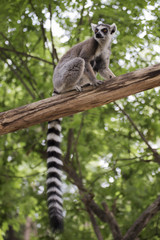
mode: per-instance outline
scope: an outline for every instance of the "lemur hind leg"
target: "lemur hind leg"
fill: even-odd
[[[79,82],[83,75],[85,67],[85,62],[82,58],[78,57],[75,58],[65,63],[62,67],[60,65],[56,70],[55,68],[55,73],[53,78],[54,88],[59,92],[65,92],[70,90],[75,89],[78,91],[81,91],[81,87],[79,84]]]

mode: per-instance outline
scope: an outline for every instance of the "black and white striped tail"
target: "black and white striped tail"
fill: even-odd
[[[62,185],[61,178],[61,171],[63,163],[62,164],[61,155],[61,151],[60,146],[61,138],[60,133],[61,135],[61,119],[57,119],[52,121],[48,123],[47,142],[47,156],[48,154],[47,161],[47,194],[48,204],[49,214],[51,226],[53,232],[58,231],[62,231],[63,229],[63,204],[61,186]]]

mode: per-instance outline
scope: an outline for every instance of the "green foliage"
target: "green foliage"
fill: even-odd
[[[111,68],[115,74],[119,75],[154,64],[159,63],[160,47],[160,34],[159,30],[160,20],[158,0],[146,1],[137,0],[103,1],[96,0],[84,1],[57,1],[13,0],[5,1],[1,0],[0,5],[0,99],[1,111],[5,111],[52,95],[52,74],[57,61],[56,52],[61,56],[64,51],[74,44],[87,38],[92,34],[90,26],[91,22],[96,23],[100,21],[111,24],[115,21],[118,30],[112,45]],[[151,147],[160,153],[160,127],[159,123],[160,107],[160,89],[156,88],[118,101],[101,107],[93,109],[63,120],[63,139],[62,146],[64,157],[67,151],[68,132],[72,127],[73,133],[73,138],[70,157],[74,168],[79,176],[82,176],[83,182],[88,191],[94,193],[94,200],[101,207],[101,201],[105,201],[114,214],[124,235],[138,217],[159,195],[160,166],[155,160],[153,153],[135,129],[129,120],[127,114],[137,127]],[[65,232],[61,235],[53,236],[50,231],[47,211],[45,186],[46,172],[45,154],[46,148],[46,124],[41,124],[27,129],[1,136],[0,147],[0,239],[10,240],[9,236],[11,228],[18,240],[24,239],[27,217],[31,219],[31,240],[44,239],[65,239],[96,239],[88,214],[82,202],[77,188],[68,176],[64,174],[64,197],[65,221]],[[140,234],[138,239],[147,240],[156,240],[160,238],[159,214],[157,214]],[[109,240],[113,237],[108,226],[96,218],[97,223],[104,238]],[[52,26],[53,40],[50,31],[50,22]],[[49,21],[52,16],[52,23]],[[52,12],[50,16],[50,8]]]

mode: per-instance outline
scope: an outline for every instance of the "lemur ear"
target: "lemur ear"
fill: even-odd
[[[117,28],[115,23],[114,22],[111,26],[110,24],[110,30],[111,34],[114,34],[116,32]]]
[[[91,23],[91,27],[93,32],[95,32],[95,30],[97,26],[96,24]]]

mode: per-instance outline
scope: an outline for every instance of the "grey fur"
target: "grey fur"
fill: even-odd
[[[93,32],[94,32],[94,36],[89,39],[74,46],[62,57],[55,69],[53,77],[54,90],[59,93],[65,92],[74,89],[81,92],[81,87],[86,84],[89,83],[96,86],[103,82],[96,79],[96,72],[99,72],[102,77],[107,80],[115,76],[109,68],[109,60],[111,52],[111,44],[112,38],[116,30],[116,25],[114,24],[110,25],[106,24],[102,24],[94,25],[96,24],[91,24]],[[107,29],[107,33],[104,33],[103,30],[105,28]],[[99,31],[96,35],[95,31]]]

